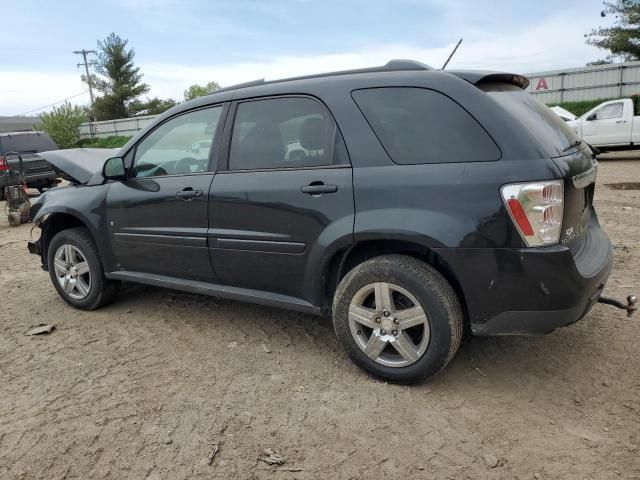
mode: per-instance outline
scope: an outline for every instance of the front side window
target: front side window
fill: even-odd
[[[209,171],[209,159],[213,140],[222,110],[222,106],[218,106],[199,110],[180,115],[162,124],[138,144],[135,154],[133,173],[133,177],[146,177],[172,175],[186,175]]]
[[[241,170],[316,167],[320,166],[341,165],[348,162],[343,141],[334,121],[324,106],[312,99],[300,97],[292,98],[286,97],[243,102],[238,104],[232,135],[229,157],[229,170]]]
[[[472,116],[457,103],[441,93],[428,89],[409,87],[387,87],[356,90],[351,94],[383,146],[393,161],[399,164],[417,164],[455,162],[488,161],[500,159],[501,153],[497,146],[488,134]]]
[[[622,118],[623,110],[623,105],[620,101],[619,103],[615,103],[607,105],[598,110],[596,113],[595,120],[600,120]]]

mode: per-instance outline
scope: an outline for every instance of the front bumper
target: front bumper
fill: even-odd
[[[529,335],[544,334],[562,326],[568,325],[581,319],[599,299],[612,269],[613,257],[611,242],[599,225],[595,216],[583,236],[570,246],[558,245],[550,247],[518,249],[440,249],[436,252],[442,257],[456,276],[465,297],[472,332],[477,335]]]

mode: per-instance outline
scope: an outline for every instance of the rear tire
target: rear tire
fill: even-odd
[[[83,227],[77,227],[58,232],[49,243],[47,260],[50,277],[54,286],[63,300],[73,307],[84,310],[93,310],[101,307],[111,302],[117,293],[119,283],[106,279],[98,250],[88,230]]]
[[[441,274],[427,264],[411,257],[400,255],[384,255],[364,262],[353,269],[342,279],[335,293],[332,310],[334,327],[338,340],[351,359],[361,368],[372,375],[395,383],[413,383],[431,378],[443,369],[454,356],[459,347],[463,330],[463,316],[460,304],[454,290]]]

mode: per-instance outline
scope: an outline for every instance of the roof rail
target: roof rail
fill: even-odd
[[[291,81],[343,75],[395,71],[406,71],[433,70],[433,68],[423,63],[414,60],[402,59],[392,59],[383,66],[371,67],[358,69],[339,71],[308,75],[267,81],[264,78],[225,87],[221,89],[216,90],[210,94],[250,87],[278,83]]]
[[[421,62],[413,60],[407,59],[393,59],[388,62],[381,68],[384,70],[394,71],[411,70],[432,70],[433,68]]]
[[[270,82],[265,82],[264,78],[259,79],[241,83],[221,88],[213,91],[211,94],[216,93],[248,87],[256,86],[264,84]]]

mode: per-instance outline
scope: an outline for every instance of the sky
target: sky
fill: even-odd
[[[605,52],[585,44],[584,34],[609,21],[600,17],[602,0],[536,0],[527,2],[454,0],[156,0],[0,0],[1,21],[5,27],[0,39],[0,115],[38,114],[49,109],[44,107],[67,98],[74,104],[89,104],[87,86],[80,81],[80,56],[72,54],[75,49],[96,49],[97,41],[113,32],[126,39],[136,52],[135,61],[151,90],[148,95],[182,100],[184,90],[193,83],[204,84],[213,80],[224,86],[262,78],[273,79],[322,72],[381,65],[393,58],[410,58],[440,68],[460,37],[463,42],[448,68],[485,69],[527,73],[579,66],[605,56]]]

